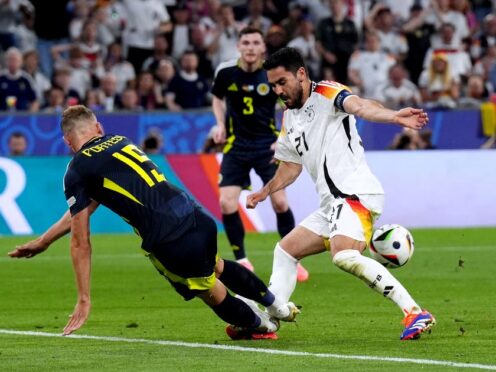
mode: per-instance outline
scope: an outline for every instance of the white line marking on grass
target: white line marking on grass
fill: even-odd
[[[337,359],[341,359],[371,361],[388,362],[409,364],[434,365],[449,367],[492,370],[496,370],[496,365],[488,365],[473,363],[464,363],[438,360],[372,356],[362,355],[349,355],[339,354],[321,353],[301,352],[297,351],[256,348],[214,344],[195,343],[176,341],[114,337],[83,335],[70,335],[65,338],[131,343],[135,343],[193,348],[201,348],[222,350],[247,352],[291,356]],[[0,334],[45,337],[64,337],[59,334],[41,332],[0,329]]]

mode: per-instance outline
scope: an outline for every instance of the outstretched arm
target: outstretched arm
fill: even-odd
[[[421,129],[428,124],[429,119],[427,113],[421,109],[409,107],[395,111],[385,108],[379,103],[375,101],[361,98],[354,95],[345,99],[343,106],[346,112],[357,116],[372,122],[391,123],[397,124],[409,128],[418,130]]]
[[[89,208],[85,208],[71,218],[71,253],[76,280],[78,293],[78,299],[73,313],[63,331],[63,335],[68,335],[80,328],[85,322],[89,315],[91,305],[90,298],[90,283],[91,261],[91,248],[89,226],[89,217],[90,215]]]
[[[61,218],[46,230],[42,235],[35,239],[17,247],[12,251],[7,254],[13,258],[30,258],[45,251],[51,244],[69,232],[71,228],[71,216],[68,210]],[[95,211],[99,204],[93,200],[88,208],[91,215]]]
[[[276,172],[274,176],[263,188],[256,192],[248,195],[246,204],[247,208],[255,208],[258,203],[264,200],[271,194],[284,188],[294,182],[301,172],[302,170],[302,165],[297,163],[287,162],[281,161]]]

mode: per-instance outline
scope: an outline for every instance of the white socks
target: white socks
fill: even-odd
[[[334,264],[344,271],[354,275],[366,283],[369,287],[382,294],[396,303],[405,314],[409,312],[421,312],[421,309],[402,285],[386,268],[376,261],[368,257],[362,256],[358,250],[347,249],[336,253],[333,259]]]

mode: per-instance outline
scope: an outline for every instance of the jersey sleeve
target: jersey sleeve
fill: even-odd
[[[276,148],[274,157],[279,160],[283,161],[296,163],[298,164],[302,164],[301,158],[296,151],[294,147],[288,137],[283,123],[276,145]]]
[[[218,70],[214,79],[211,91],[213,95],[220,99],[224,99],[226,92],[226,87],[227,77],[225,71],[226,70],[221,69],[219,70]]]
[[[64,191],[67,203],[70,210],[71,216],[75,215],[87,207],[88,207],[91,202],[91,198],[89,197],[83,180],[79,174],[71,167],[70,163],[64,177]]]
[[[343,112],[345,112],[343,105],[346,98],[352,95],[351,89],[347,86],[333,81],[321,81],[316,85],[315,91],[329,100],[331,105]]]

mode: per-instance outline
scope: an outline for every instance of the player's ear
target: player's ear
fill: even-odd
[[[104,135],[104,130],[102,125],[100,125],[102,124],[98,122],[96,123],[97,129],[97,131],[99,135]]]
[[[296,75],[296,76],[298,80],[300,83],[306,80],[307,76],[306,77],[306,72],[304,67],[301,67],[297,70]]]

